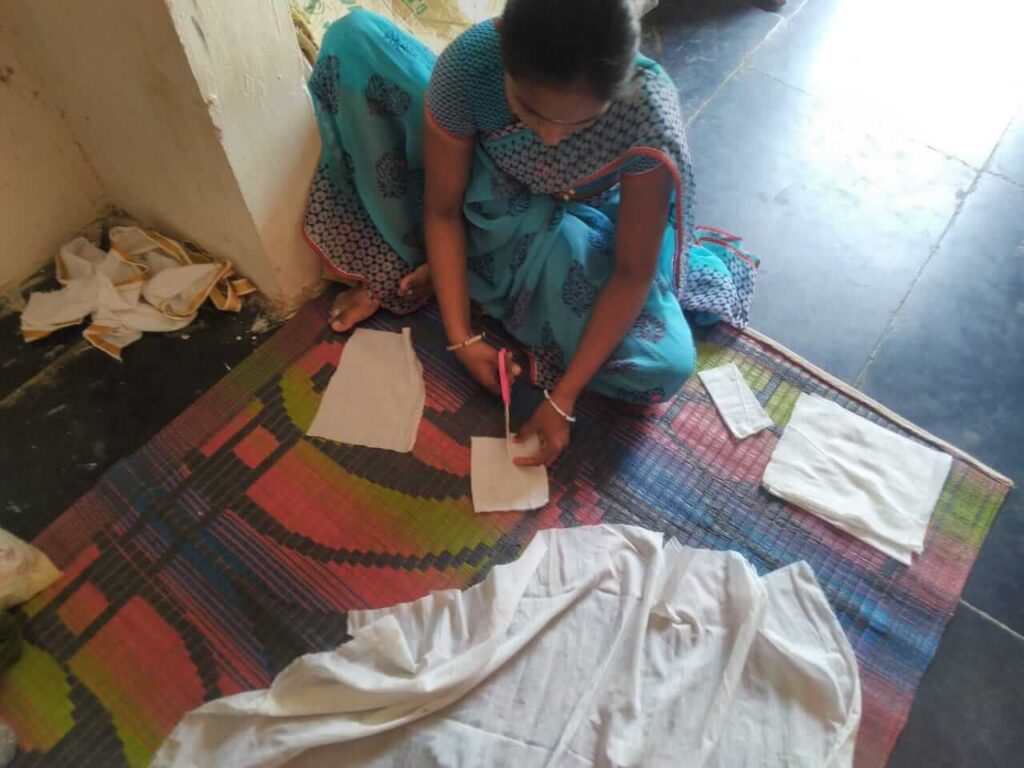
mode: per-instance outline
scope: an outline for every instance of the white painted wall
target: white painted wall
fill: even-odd
[[[275,302],[288,307],[319,284],[319,264],[300,238],[300,221],[317,154],[316,125],[302,83],[299,53],[284,0],[91,0],[87,3],[58,0],[3,0],[14,36],[46,85],[46,92],[64,109],[73,132],[95,170],[110,200],[140,221],[176,237],[191,239],[216,254],[228,257]]]
[[[75,236],[104,212],[104,197],[98,178],[88,164],[59,108],[52,103],[38,76],[17,53],[13,29],[6,19],[7,0],[0,0],[0,288],[15,285],[53,257],[60,245]]]
[[[171,15],[230,166],[257,231],[268,265],[285,296],[307,291],[311,280],[319,279],[320,263],[301,237],[301,228],[309,187],[319,158],[320,140],[306,84],[307,65],[298,47],[287,0],[167,0]]]

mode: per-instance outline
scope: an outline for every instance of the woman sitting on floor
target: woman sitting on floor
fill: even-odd
[[[585,388],[630,402],[660,402],[675,393],[695,369],[695,347],[684,309],[700,324],[723,319],[740,326],[746,321],[756,264],[733,236],[713,231],[695,231],[690,220],[692,189],[691,169],[675,86],[659,66],[638,53],[639,29],[634,0],[509,0],[502,17],[470,28],[438,58],[390,22],[363,10],[349,14],[327,31],[311,83],[324,149],[307,212],[306,235],[336,277],[355,286],[339,295],[330,316],[334,331],[347,331],[382,307],[398,314],[414,311],[436,292],[451,349],[474,378],[493,392],[498,390],[497,350],[481,339],[471,321],[471,299],[529,350],[534,380],[551,391],[519,434],[540,436],[541,454],[523,463],[551,463],[568,443],[574,403]]]

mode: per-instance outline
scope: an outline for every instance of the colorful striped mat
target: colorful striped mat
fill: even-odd
[[[503,416],[498,402],[478,390],[446,353],[437,314],[427,310],[408,320],[424,366],[428,400],[416,448],[408,455],[353,448],[304,436],[343,348],[343,340],[325,332],[326,299],[312,304],[136,454],[121,461],[35,542],[66,572],[59,583],[25,607],[27,646],[21,662],[2,679],[0,715],[14,725],[22,750],[14,766],[142,766],[184,712],[211,698],[264,686],[296,655],[332,647],[345,639],[345,610],[408,601],[431,590],[470,586],[496,564],[513,560],[538,528],[623,521],[669,532],[692,546],[740,550],[762,573],[803,558],[812,565],[850,637],[861,666],[865,707],[858,748],[859,766],[883,765],[904,725],[918,681],[932,659],[979,548],[1008,489],[1008,483],[959,454],[933,519],[924,556],[909,569],[761,491],[759,481],[782,426],[739,443],[732,441],[699,382],[693,380],[674,402],[652,409],[627,408],[596,397],[582,401],[572,446],[552,474],[552,504],[542,512],[475,516],[470,500],[469,445],[472,433],[503,434]],[[720,328],[705,332],[699,343],[702,367],[736,361],[776,423],[784,426],[800,391],[819,393],[883,425],[909,434],[911,430],[757,336]],[[535,400],[531,387],[517,385],[516,410],[520,420]],[[399,328],[400,321],[380,319],[375,327]]]

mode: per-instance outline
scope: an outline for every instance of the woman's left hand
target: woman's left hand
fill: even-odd
[[[551,466],[569,444],[571,432],[571,424],[556,411],[549,402],[543,401],[517,435],[515,441],[521,443],[535,435],[539,437],[541,445],[540,451],[536,456],[516,458],[513,463],[520,466]],[[559,401],[559,406],[568,414],[572,413],[574,403]]]

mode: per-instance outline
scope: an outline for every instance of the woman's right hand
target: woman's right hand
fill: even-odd
[[[480,341],[456,351],[456,356],[475,380],[494,394],[500,396],[501,392],[498,365],[499,356],[498,350],[485,342]],[[521,367],[513,363],[511,374],[513,379],[521,373]]]

